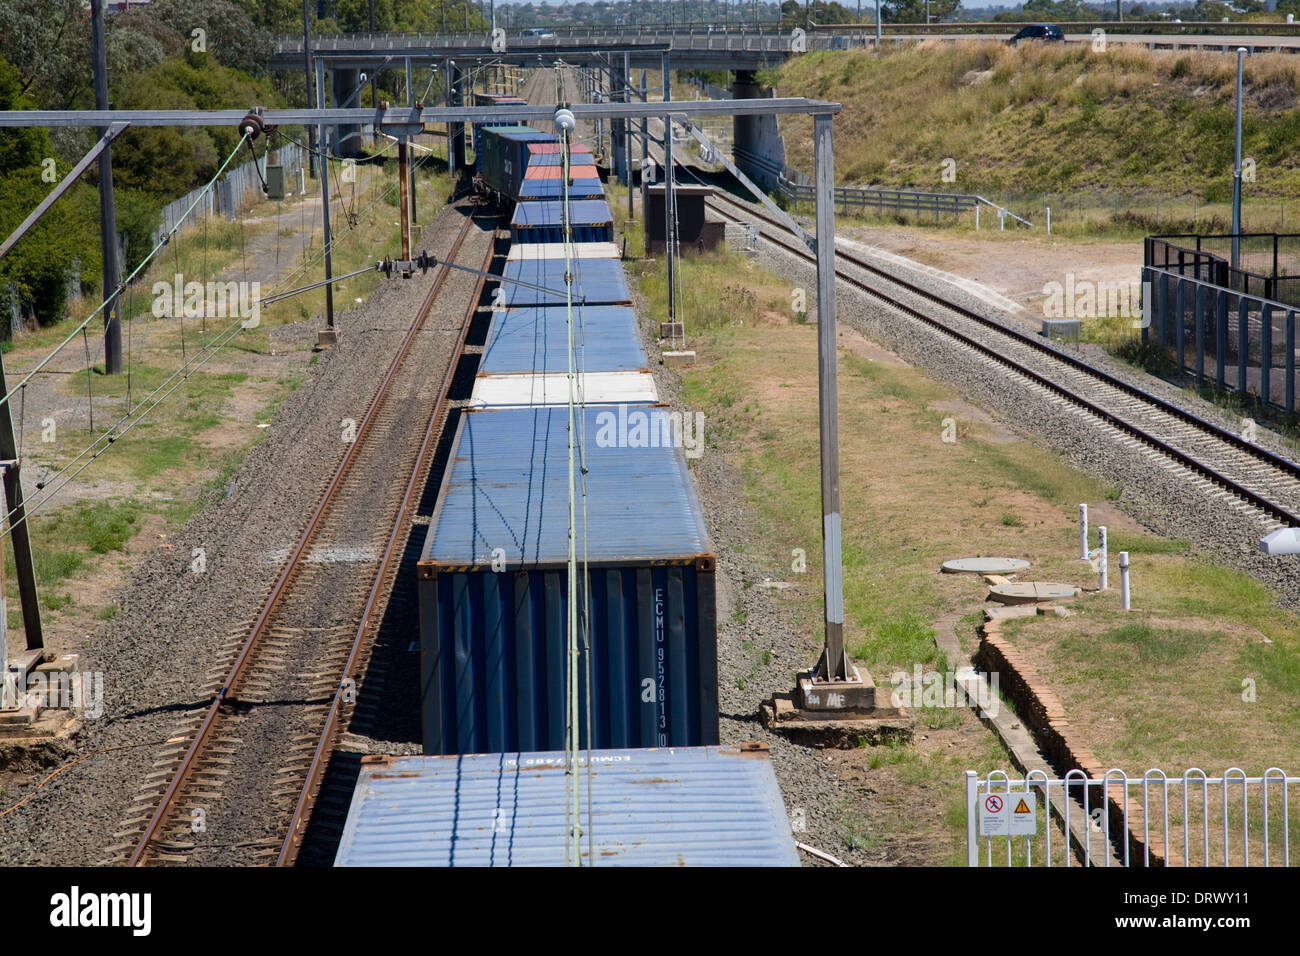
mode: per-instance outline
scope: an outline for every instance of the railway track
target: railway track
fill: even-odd
[[[283,561],[278,577],[255,619],[232,630],[231,657],[217,667],[210,699],[187,716],[160,756],[129,812],[121,861],[133,865],[192,862],[294,863],[338,733],[346,725],[357,698],[356,675],[378,628],[412,530],[411,515],[423,489],[448,409],[448,395],[486,280],[442,265],[360,422],[344,424],[345,451],[309,521]],[[471,211],[441,262],[466,258],[469,266],[488,271],[495,254],[498,223]],[[469,301],[458,326],[434,328],[435,303]]]
[[[1047,341],[946,300],[940,295],[900,278],[850,252],[836,248],[836,274],[839,281],[920,322],[1048,394],[1055,401],[1071,405],[1117,431],[1125,442],[1153,449],[1223,500],[1277,524],[1300,526],[1300,465],[1081,359]],[[748,204],[716,194],[707,204],[726,220],[757,225],[761,239],[806,263],[815,264],[815,256],[776,219]]]

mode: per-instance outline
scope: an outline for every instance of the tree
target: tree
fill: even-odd
[[[900,23],[926,23],[927,5],[925,0],[881,0],[881,22]],[[954,17],[960,8],[960,0],[930,0],[928,6],[929,22],[937,22]]]

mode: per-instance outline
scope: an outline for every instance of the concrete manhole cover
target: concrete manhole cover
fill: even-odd
[[[1079,593],[1079,589],[1066,584],[1037,582],[1025,582],[991,586],[988,594],[992,599],[1005,604],[1020,604],[1054,602],[1071,599]]]
[[[1029,567],[1029,562],[1021,559],[998,557],[975,557],[954,559],[944,562],[941,569],[945,573],[998,574],[1008,574],[1023,570]]]

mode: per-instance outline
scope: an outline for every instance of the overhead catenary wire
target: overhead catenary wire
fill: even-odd
[[[160,251],[165,247],[198,204],[213,187],[250,135],[245,132],[235,148],[218,169],[215,174],[174,225],[142,260],[132,272],[119,283],[118,287],[44,358],[25,374],[21,380],[0,399],[0,403],[8,402],[16,392],[28,382],[51,361],[112,301],[119,297]]]
[[[92,422],[92,441],[61,467],[54,475],[55,484],[43,483],[40,487],[41,494],[25,503],[25,515],[18,523],[36,515],[54,498],[56,494],[118,440],[138,424],[196,370],[206,363],[235,338],[243,326],[243,319],[238,319],[224,330],[203,344],[203,348],[155,388],[137,407],[138,414],[133,420],[129,403],[126,413],[118,418],[99,436],[95,436]],[[324,254],[324,248],[290,275],[281,278],[272,288],[282,287],[312,267]],[[325,284],[315,283],[308,287],[287,292],[273,292],[259,301],[259,304],[270,304],[286,297]],[[4,516],[8,519],[0,530],[0,540],[12,531],[16,509],[12,509]],[[141,363],[148,344],[148,333],[152,310],[146,316],[146,335],[136,361]],[[197,198],[168,235],[168,242],[198,203]],[[393,183],[363,212],[368,211],[383,202],[386,196],[397,187]],[[333,238],[332,246],[352,231],[358,222],[352,222]],[[22,390],[24,398],[27,381],[39,371],[38,366],[12,391]],[[344,276],[334,277],[331,281],[339,281],[373,270],[372,266]],[[86,327],[88,320],[70,334],[69,340]],[[134,321],[128,320],[128,339]],[[84,459],[88,459],[73,471],[68,471]],[[151,254],[155,254],[167,241],[163,241]],[[208,185],[209,190],[217,180],[215,176]],[[205,216],[205,260],[206,264],[206,220]],[[91,362],[87,359],[88,372]],[[149,401],[159,395],[156,401]]]

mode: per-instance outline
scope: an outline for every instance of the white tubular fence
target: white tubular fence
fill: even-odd
[[[1019,780],[995,770],[983,779],[974,771],[965,771],[967,866],[1170,866],[1289,866],[1290,836],[1293,825],[1300,836],[1300,814],[1294,826],[1289,819],[1289,789],[1300,780],[1273,766],[1257,777],[1232,767],[1216,778],[1195,767],[1172,777],[1155,768],[1136,778],[1111,768],[1099,780],[1074,769],[1063,778],[1050,779],[1042,770],[1031,771]],[[1015,809],[1031,816],[1011,825]]]

